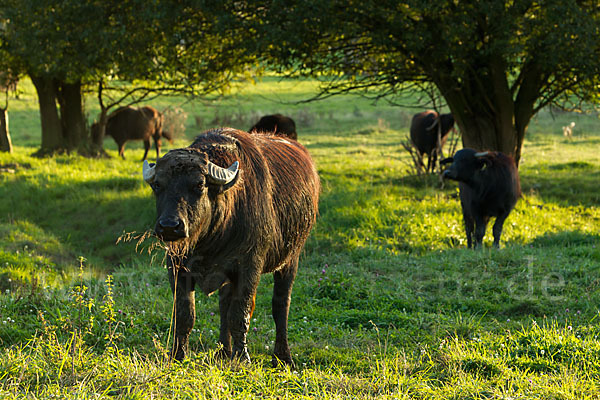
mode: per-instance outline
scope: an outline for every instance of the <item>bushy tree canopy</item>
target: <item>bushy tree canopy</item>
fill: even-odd
[[[586,97],[595,95],[599,91],[600,59],[600,7],[596,0],[412,0],[404,1],[378,0],[294,0],[284,1],[256,2],[255,7],[260,17],[258,27],[262,41],[261,53],[266,55],[280,71],[329,76],[324,89],[324,94],[355,90],[375,89],[381,94],[395,94],[413,84],[434,85],[446,101],[461,128],[465,145],[479,149],[500,150],[519,158],[524,134],[533,115],[544,106],[562,100],[563,95]]]
[[[254,57],[248,52],[242,53],[235,40],[245,34],[234,27],[220,29],[231,15],[226,7],[213,1],[185,2],[128,0],[89,0],[85,1],[33,0],[5,0],[0,5],[0,20],[4,22],[0,34],[0,47],[12,57],[14,68],[30,76],[38,91],[42,121],[42,149],[48,152],[77,149],[85,140],[82,99],[81,92],[91,85],[95,89],[100,81],[105,94],[119,92],[112,100],[112,105],[123,100],[123,96],[132,95],[142,97],[150,93],[183,93],[192,96],[227,89],[233,76],[243,71]]]

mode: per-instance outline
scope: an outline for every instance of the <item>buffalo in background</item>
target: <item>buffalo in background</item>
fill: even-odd
[[[443,147],[448,137],[448,133],[454,127],[454,119],[452,114],[443,114],[439,115],[436,111],[428,110],[414,115],[411,122],[410,131],[410,138],[413,145],[416,149],[421,161],[423,156],[427,153],[428,159],[427,171],[433,172],[436,164],[438,153],[438,130],[440,134],[440,141],[439,150]]]
[[[142,160],[145,160],[151,145],[149,140],[152,138],[156,147],[157,159],[160,157],[161,136],[165,138],[172,143],[172,138],[170,134],[163,130],[163,115],[154,108],[150,106],[135,108],[128,106],[119,108],[109,115],[106,127],[105,136],[112,136],[117,144],[120,156],[125,160],[124,151],[125,143],[130,140],[144,140],[145,151]],[[99,127],[97,122],[92,125],[92,135],[99,135]]]
[[[443,173],[443,178],[459,181],[459,195],[461,203],[467,238],[468,247],[472,248],[472,237],[475,233],[475,247],[479,247],[482,243],[488,222],[491,217],[496,218],[493,228],[494,246],[498,248],[504,222],[514,207],[521,194],[519,175],[515,162],[512,158],[502,153],[493,151],[479,152],[472,149],[462,149],[452,157],[442,160],[440,164],[451,164]]]
[[[276,135],[289,137],[294,140],[297,140],[297,135],[295,122],[292,118],[279,114],[275,114],[271,115],[262,116],[259,121],[248,130],[252,133],[257,132],[268,132]]]
[[[187,353],[189,336],[195,322],[195,304],[194,295],[196,285],[207,295],[218,290],[221,327],[219,340],[222,345],[222,355],[249,361],[246,339],[255,303],[255,297],[261,274],[274,273],[272,312],[275,325],[274,363],[293,364],[288,344],[287,328],[292,286],[297,272],[299,256],[316,218],[320,188],[319,178],[314,164],[306,149],[295,141],[284,141],[271,134],[249,134],[229,127],[209,131],[197,137],[190,147],[172,150],[154,164],[144,163],[144,179],[154,190],[157,213],[155,234],[167,243],[169,276],[175,300],[173,357],[181,360]]]

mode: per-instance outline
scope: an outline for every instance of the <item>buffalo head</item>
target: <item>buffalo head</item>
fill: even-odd
[[[153,190],[156,200],[157,218],[154,230],[159,238],[168,242],[176,242],[189,238],[192,234],[197,237],[209,227],[213,209],[209,192],[218,193],[233,186],[237,180],[239,169],[239,164],[236,160],[227,169],[210,162],[206,154],[196,149],[187,148],[174,150],[157,160],[156,164],[145,161],[143,167],[143,177]]]
[[[440,161],[441,165],[451,164],[442,174],[444,179],[449,179],[469,183],[473,178],[476,172],[485,168],[489,163],[487,159],[488,152],[477,152],[472,149],[463,149],[456,152],[454,156]]]

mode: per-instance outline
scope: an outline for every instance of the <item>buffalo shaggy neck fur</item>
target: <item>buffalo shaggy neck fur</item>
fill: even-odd
[[[468,248],[472,247],[473,233],[475,234],[475,248],[481,245],[490,217],[496,218],[493,228],[494,246],[498,248],[504,222],[516,204],[521,194],[519,175],[515,162],[512,158],[502,153],[493,151],[477,152],[472,149],[462,149],[450,158],[442,160],[441,164],[450,164],[449,168],[442,173],[444,178],[459,181],[459,191],[467,238]]]
[[[194,289],[198,285],[207,295],[219,290],[221,322],[220,341],[225,355],[249,360],[246,344],[246,337],[254,305],[254,299],[261,274],[275,273],[272,314],[276,325],[274,361],[292,364],[287,338],[287,319],[292,285],[297,269],[299,256],[317,216],[320,184],[314,164],[305,148],[297,142],[272,135],[251,134],[228,128],[209,131],[197,137],[190,147],[171,151],[157,161],[150,184],[155,192],[157,212],[156,234],[168,243],[169,252],[173,257],[168,257],[169,275],[175,298],[175,339],[172,355],[179,360],[186,355],[189,334],[195,321]],[[224,184],[212,182],[208,168],[211,163],[223,168],[234,166],[237,161],[240,167],[232,181]]]

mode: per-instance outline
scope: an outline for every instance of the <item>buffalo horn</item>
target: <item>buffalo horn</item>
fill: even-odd
[[[487,156],[490,153],[487,151],[483,152],[478,152],[473,155],[478,158]]]
[[[143,179],[149,184],[153,182],[155,177],[155,163],[149,164],[147,160],[144,160],[143,167]]]
[[[436,117],[433,123],[428,127],[425,129],[429,131],[433,129],[439,122],[440,117],[438,117],[440,116]]]
[[[216,184],[225,185],[229,183],[234,180],[238,172],[239,162],[235,161],[229,168],[223,168],[209,161],[207,165],[208,171],[208,176],[209,180]]]

